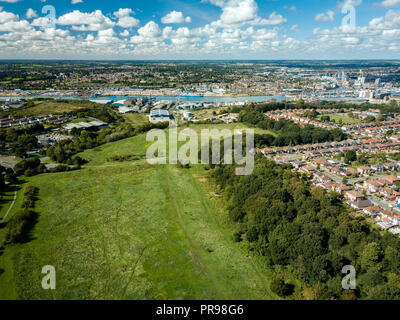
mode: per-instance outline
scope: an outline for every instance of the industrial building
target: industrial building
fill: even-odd
[[[161,122],[165,122],[170,121],[170,114],[168,110],[162,109],[156,109],[151,111],[149,117],[149,121],[153,123]]]

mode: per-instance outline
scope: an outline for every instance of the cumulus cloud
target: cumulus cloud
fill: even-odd
[[[325,13],[320,13],[315,16],[315,20],[321,22],[325,22],[334,21],[334,12],[331,10],[330,10]]]
[[[385,0],[380,3],[380,4],[385,7],[393,7],[399,5],[400,5],[400,0]]]
[[[215,24],[221,26],[221,27],[234,25],[238,26],[247,24],[252,25],[276,25],[284,23],[287,21],[283,16],[278,14],[275,12],[271,13],[268,18],[263,18],[259,17],[258,12],[258,7],[257,3],[253,0],[229,0],[225,1],[221,0],[208,0],[208,2],[217,6],[222,9],[222,13],[219,21],[215,22]]]
[[[26,13],[26,17],[29,19],[36,18],[38,16],[36,11],[31,8],[29,8]]]
[[[148,42],[155,42],[160,40],[162,34],[159,25],[153,21],[150,21],[144,26],[138,29],[138,35],[135,36],[131,38],[131,42],[135,43]]]
[[[131,33],[127,30],[125,30],[119,34],[121,35],[119,36],[124,37],[128,37],[130,34]]]
[[[114,22],[109,18],[103,15],[102,10],[97,10],[91,13],[84,13],[77,10],[75,10],[62,16],[57,19],[57,24],[63,26],[72,26],[72,29],[76,31],[96,31],[103,30],[111,28],[115,26],[115,22]]]
[[[117,26],[119,26],[123,28],[130,28],[138,26],[140,22],[139,20],[131,16],[135,14],[133,10],[128,8],[124,9],[120,8],[117,12],[114,12],[114,16],[118,18]]]
[[[351,6],[356,7],[361,5],[362,4],[362,0],[346,0],[342,1],[338,1],[337,3],[337,7],[339,8],[342,8],[347,6]]]
[[[369,23],[352,29],[346,26],[314,30],[312,36],[303,41],[290,37],[285,32],[297,31],[298,25],[285,28],[279,26],[287,20],[275,11],[261,17],[255,0],[203,0],[220,8],[219,18],[205,25],[191,28],[181,26],[176,28],[172,23],[185,23],[186,18],[182,12],[176,11],[163,17],[161,22],[170,24],[162,27],[154,21],[149,21],[135,31],[131,28],[139,26],[139,20],[135,19],[135,12],[131,9],[123,8],[111,14],[106,15],[100,10],[85,12],[74,10],[59,17],[54,28],[48,28],[50,22],[49,18],[35,16],[32,12],[23,17],[11,12],[0,10],[0,58],[26,58],[31,57],[52,58],[56,57],[75,58],[108,58],[113,57],[130,58],[134,57],[143,58],[208,58],[224,56],[233,58],[252,57],[286,58],[303,56],[308,58],[341,57],[336,55],[348,52],[355,58],[378,52],[385,56],[389,51],[398,56],[400,48],[400,11],[389,10],[383,15],[370,19]],[[317,21],[332,21],[334,17],[333,10],[315,16]],[[340,1],[341,5],[345,2],[361,3],[361,1]]]
[[[169,13],[161,19],[161,22],[164,24],[179,24],[188,23],[192,22],[191,17],[184,17],[183,13],[173,10],[175,11],[173,11]]]

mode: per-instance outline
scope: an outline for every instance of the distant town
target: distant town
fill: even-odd
[[[338,62],[326,62],[322,64],[315,62],[227,62],[202,63],[178,62],[153,63],[149,62],[131,63],[127,62],[94,64],[90,63],[52,62],[45,63],[34,69],[25,68],[19,63],[0,64],[0,96],[25,97],[43,96],[48,97],[81,97],[146,96],[162,96],[191,98],[271,96],[285,97],[294,100],[301,99],[308,102],[327,100],[340,101],[377,102],[400,101],[400,64],[395,61],[370,62],[366,61]]]
[[[222,266],[217,275],[233,297],[278,299],[397,299],[398,249],[400,245],[400,61],[252,62],[65,62],[0,62],[0,279],[11,285],[0,290],[0,297],[11,297],[10,288],[17,287],[36,271],[17,272],[18,285],[10,266],[18,270],[24,266],[15,260],[20,253],[30,263],[30,250],[42,251],[43,242],[51,248],[45,254],[65,275],[76,269],[85,272],[90,267],[87,277],[102,288],[110,285],[98,274],[106,262],[119,270],[117,287],[132,275],[135,286],[130,289],[133,297],[165,298],[176,297],[175,291],[159,294],[158,288],[146,291],[148,287],[172,279],[170,274],[186,272],[191,288],[193,281],[203,281],[191,267],[205,261],[211,271],[200,271],[208,276],[215,266]],[[187,163],[152,165],[147,161],[148,133],[156,128],[169,134],[168,128],[189,128],[199,133],[202,129],[226,130],[230,132],[254,130],[254,146],[248,150],[255,161],[254,173],[244,177],[236,175],[235,165],[219,162],[215,164]],[[363,279],[377,278],[376,270],[384,270],[378,281],[361,280],[360,290],[350,291],[340,286],[342,266],[354,264]],[[49,298],[47,291],[32,289],[19,291],[18,298]],[[246,296],[229,291],[231,281],[243,288],[243,274],[250,275]],[[65,287],[75,295],[79,286],[73,275]],[[133,277],[129,268],[140,263],[140,277]],[[86,298],[111,297],[101,290],[97,294],[85,293]],[[211,292],[199,297],[213,298],[216,291],[212,284]],[[69,291],[60,291],[58,298],[69,297]],[[260,275],[271,278],[271,283],[258,280]],[[254,291],[253,280],[258,281],[259,291]],[[146,294],[137,293],[136,283]],[[254,261],[261,262],[256,272]]]

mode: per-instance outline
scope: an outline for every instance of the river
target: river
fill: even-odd
[[[150,96],[156,99],[156,101],[168,101],[191,102],[214,103],[223,103],[246,102],[246,101],[253,102],[264,102],[268,100],[274,99],[278,102],[285,101],[290,101],[290,98],[285,97],[281,96],[256,96],[234,97],[206,97],[208,96],[201,97],[197,97],[165,96]],[[103,97],[91,98],[73,97],[47,96],[13,97],[0,97],[0,100],[15,99],[32,99],[43,98],[59,100],[98,100],[96,101],[112,100],[113,102],[120,101],[132,98],[140,98],[151,97],[149,96],[138,95],[134,96],[117,96]]]

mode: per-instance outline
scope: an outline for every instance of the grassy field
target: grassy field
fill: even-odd
[[[135,127],[141,125],[145,124],[149,122],[148,114],[136,113],[130,113],[128,114],[123,114],[123,117],[126,118],[129,123]]]
[[[323,116],[329,116],[331,120],[335,120],[336,123],[339,123],[340,121],[341,120],[343,124],[349,124],[360,123],[361,121],[361,120],[350,118],[349,116],[341,114],[328,114],[324,115],[319,115],[318,118],[320,118]]]
[[[72,100],[68,102],[53,101],[49,100],[45,100],[43,101],[35,101],[35,105],[33,107],[10,111],[13,115],[18,116],[34,115],[53,114],[61,114],[70,112],[91,107],[97,104],[87,101],[76,101]]]
[[[35,211],[39,213],[38,222],[33,231],[31,242],[6,248],[0,260],[0,299],[245,299],[276,299],[269,289],[268,275],[258,259],[247,255],[242,244],[234,242],[232,238],[234,227],[227,217],[223,202],[207,179],[207,172],[202,166],[193,166],[189,169],[181,169],[174,165],[150,166],[145,159],[125,162],[110,162],[106,160],[114,155],[144,155],[146,145],[145,136],[137,136],[84,152],[82,156],[90,161],[83,170],[56,174],[47,174],[29,178],[24,186],[31,185],[39,187],[40,191]],[[41,268],[46,265],[54,265],[57,272],[57,290],[47,292],[41,288]]]
[[[254,133],[257,134],[270,134],[276,137],[278,133],[269,130],[265,130],[258,128],[254,127],[250,127],[247,125],[243,123],[228,123],[230,124],[221,123],[217,124],[211,123],[209,124],[190,124],[189,127],[194,130],[195,130],[199,135],[202,129],[211,129],[209,130],[216,129],[222,130],[224,129],[234,130],[236,129],[241,130],[250,129],[248,128],[254,129]],[[180,129],[185,129],[183,128],[188,127],[185,124],[181,125]]]

